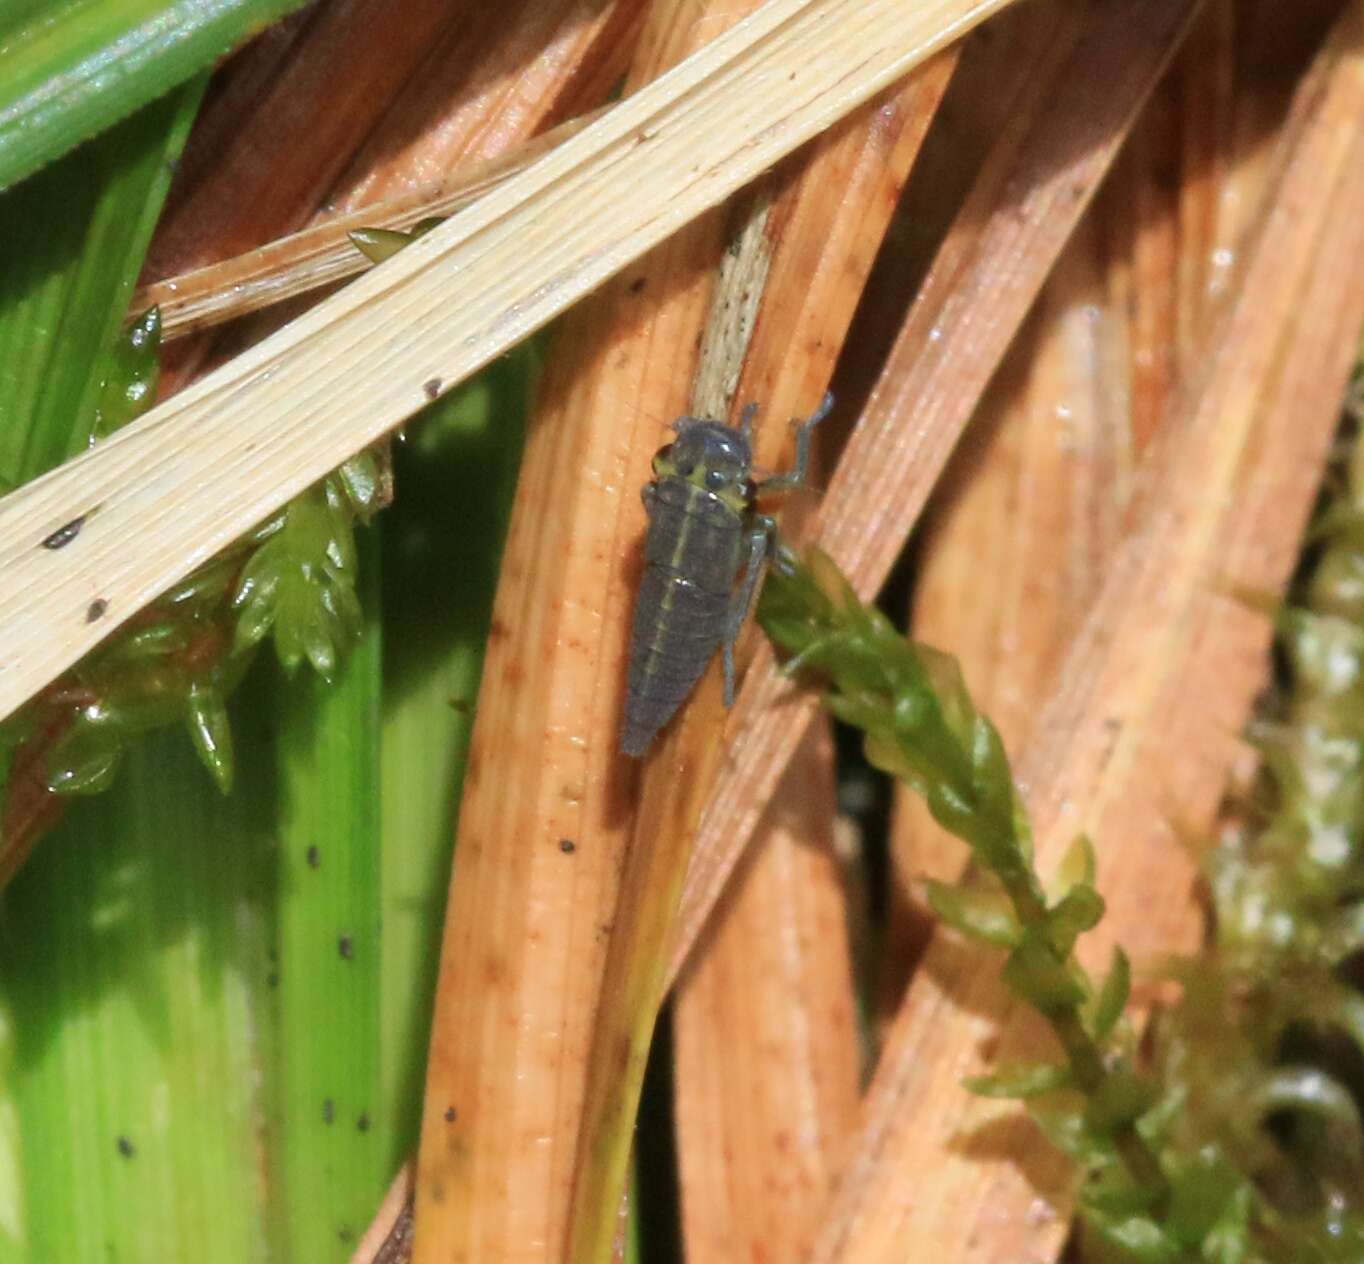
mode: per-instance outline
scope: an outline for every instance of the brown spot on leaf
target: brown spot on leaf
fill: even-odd
[[[57,550],[63,548],[72,542],[78,535],[86,520],[87,515],[82,514],[51,533],[41,541],[41,547],[51,550]]]

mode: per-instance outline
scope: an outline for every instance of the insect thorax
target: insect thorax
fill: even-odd
[[[752,490],[750,483],[751,451],[746,434],[721,422],[683,418],[677,424],[678,438],[656,455],[653,465],[655,475],[661,482],[670,478],[678,479],[722,501],[735,515],[743,516],[751,508]]]

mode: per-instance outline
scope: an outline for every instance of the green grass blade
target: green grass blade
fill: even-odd
[[[183,144],[203,86],[197,83],[152,106],[18,188],[0,195],[0,235],[6,264],[0,271],[0,480],[16,485],[50,468],[85,445],[128,302],[169,183],[171,164]]]
[[[277,1095],[271,1165],[279,1180],[272,1190],[277,1259],[315,1264],[347,1260],[392,1176],[380,1134],[380,970],[382,957],[381,862],[378,799],[381,635],[373,616],[330,687],[306,670],[279,689],[278,781],[280,858],[275,1072]],[[377,542],[369,530],[360,536],[362,594],[372,612],[376,585]]]
[[[0,189],[6,189],[79,144],[196,75],[252,35],[306,0],[62,0],[56,4],[22,0],[0,17]]]
[[[213,787],[182,733],[168,733],[148,741],[130,756],[114,789],[97,804],[80,804],[6,893],[0,959],[0,1008],[5,1036],[4,1135],[5,1206],[0,1211],[0,1259],[7,1264],[81,1264],[93,1260],[138,1264],[151,1260],[195,1260],[197,1264],[243,1264],[264,1259],[264,1227],[259,1206],[259,1114],[249,1013],[252,993],[265,973],[263,922],[271,857],[249,796],[224,800]]]

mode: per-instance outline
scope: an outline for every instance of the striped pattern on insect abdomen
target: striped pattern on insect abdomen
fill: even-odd
[[[636,602],[624,730],[620,748],[628,755],[639,756],[686,698],[724,638],[733,600],[733,586],[743,558],[745,519],[720,496],[675,474],[659,478],[645,493],[651,521],[645,549],[645,570]]]

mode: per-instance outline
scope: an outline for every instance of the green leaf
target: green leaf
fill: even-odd
[[[1115,946],[1109,972],[1096,998],[1090,1018],[1090,1030],[1095,1040],[1101,1044],[1107,1040],[1121,1018],[1130,995],[1131,971],[1129,959],[1121,946]]]
[[[18,1239],[5,1243],[5,1264],[82,1264],[86,1261],[194,1260],[196,1264],[260,1264],[259,1208],[261,1124],[252,1058],[251,991],[265,977],[260,908],[271,868],[267,831],[256,829],[247,813],[258,795],[221,797],[202,774],[182,734],[167,731],[131,752],[117,786],[97,804],[78,803],[5,893],[5,933],[0,943],[0,1042],[9,1047],[0,1118],[0,1170],[17,1197],[16,1218],[4,1221]]]
[[[0,190],[7,189],[72,148],[207,69],[238,44],[307,0],[54,0],[48,3],[20,0],[0,20],[0,43],[6,72],[0,78]]]
[[[1209,1264],[1248,1264],[1252,1258],[1251,1251],[1252,1213],[1256,1209],[1257,1201],[1255,1190],[1248,1182],[1243,1181],[1222,1206],[1222,1214],[1201,1242],[1202,1255]]]
[[[406,231],[371,227],[361,227],[349,232],[348,236],[354,246],[374,265],[384,262],[445,221],[445,216],[424,217]]]
[[[1104,900],[1092,886],[1076,885],[1047,914],[1045,935],[1057,957],[1065,957],[1070,954],[1079,935],[1093,928],[1102,918],[1105,908]]]
[[[161,318],[159,308],[153,307],[136,318],[122,336],[115,341],[91,427],[91,436],[94,441],[107,437],[148,409],[154,400],[160,372]]]
[[[187,726],[196,752],[222,793],[231,791],[234,773],[234,765],[230,723],[222,695],[217,689],[210,686],[192,686],[188,698]]]
[[[1077,885],[1094,887],[1096,878],[1096,856],[1092,841],[1086,834],[1080,834],[1075,838],[1057,869],[1056,880],[1061,893]]]
[[[1033,936],[1027,936],[1011,953],[1004,969],[1004,981],[1016,994],[1045,1014],[1079,1004],[1085,998],[1085,990],[1066,963],[1058,958],[1050,947]]]
[[[373,450],[366,449],[352,457],[336,470],[332,477],[351,510],[361,522],[367,523],[382,506],[391,490],[391,480],[385,464]]]
[[[66,735],[53,746],[48,758],[48,787],[56,793],[66,795],[96,795],[104,792],[112,785],[122,754],[122,736],[115,726],[107,723],[89,722],[82,716],[72,726]]]
[[[362,572],[371,610],[362,635],[331,686],[309,676],[290,683],[273,682],[280,701],[277,763],[279,864],[274,1077],[277,1129],[273,1160],[279,1174],[279,1197],[272,1201],[272,1226],[278,1259],[344,1262],[355,1246],[391,1173],[385,1145],[385,1104],[381,1098],[383,915],[384,899],[379,811],[382,636],[372,614],[378,583],[378,542],[366,531]]]
[[[198,84],[152,106],[19,188],[0,194],[0,240],[4,241],[5,266],[0,271],[0,479],[17,486],[86,448],[108,380],[118,375],[120,326],[169,182],[169,165],[181,148],[202,90]]]
[[[1183,1245],[1171,1237],[1153,1220],[1145,1216],[1109,1219],[1091,1214],[1085,1221],[1087,1229],[1094,1234],[1105,1247],[1120,1253],[1118,1258],[1136,1264],[1180,1264],[1188,1259]]]
[[[396,255],[414,239],[405,231],[368,227],[362,227],[349,232],[348,236],[352,243],[370,262],[377,265]]]
[[[1086,1122],[1095,1133],[1108,1133],[1135,1122],[1154,1104],[1157,1091],[1154,1084],[1125,1066],[1119,1065],[1105,1076],[1097,1090],[1089,1099],[1086,1111]]]
[[[284,512],[284,526],[258,547],[243,570],[232,602],[238,618],[234,646],[239,650],[252,647],[272,629],[280,663],[291,673],[305,658],[324,679],[331,679],[358,633],[361,615],[355,591],[356,577],[354,534],[341,485],[328,478],[292,500]]]
[[[991,1074],[969,1078],[963,1082],[970,1091],[980,1096],[1024,1100],[1071,1086],[1072,1074],[1068,1065],[1048,1063],[1011,1065]]]
[[[1000,891],[977,888],[956,887],[930,880],[926,885],[926,894],[930,905],[943,921],[961,933],[1003,948],[1011,948],[1016,945],[1022,932],[1007,897]]]
[[[1170,1206],[1164,1220],[1167,1231],[1174,1237],[1192,1247],[1200,1246],[1220,1225],[1225,1236],[1232,1224],[1239,1224],[1244,1232],[1245,1195],[1249,1193],[1245,1177],[1218,1147],[1208,1146],[1190,1156],[1183,1156],[1172,1166]]]

